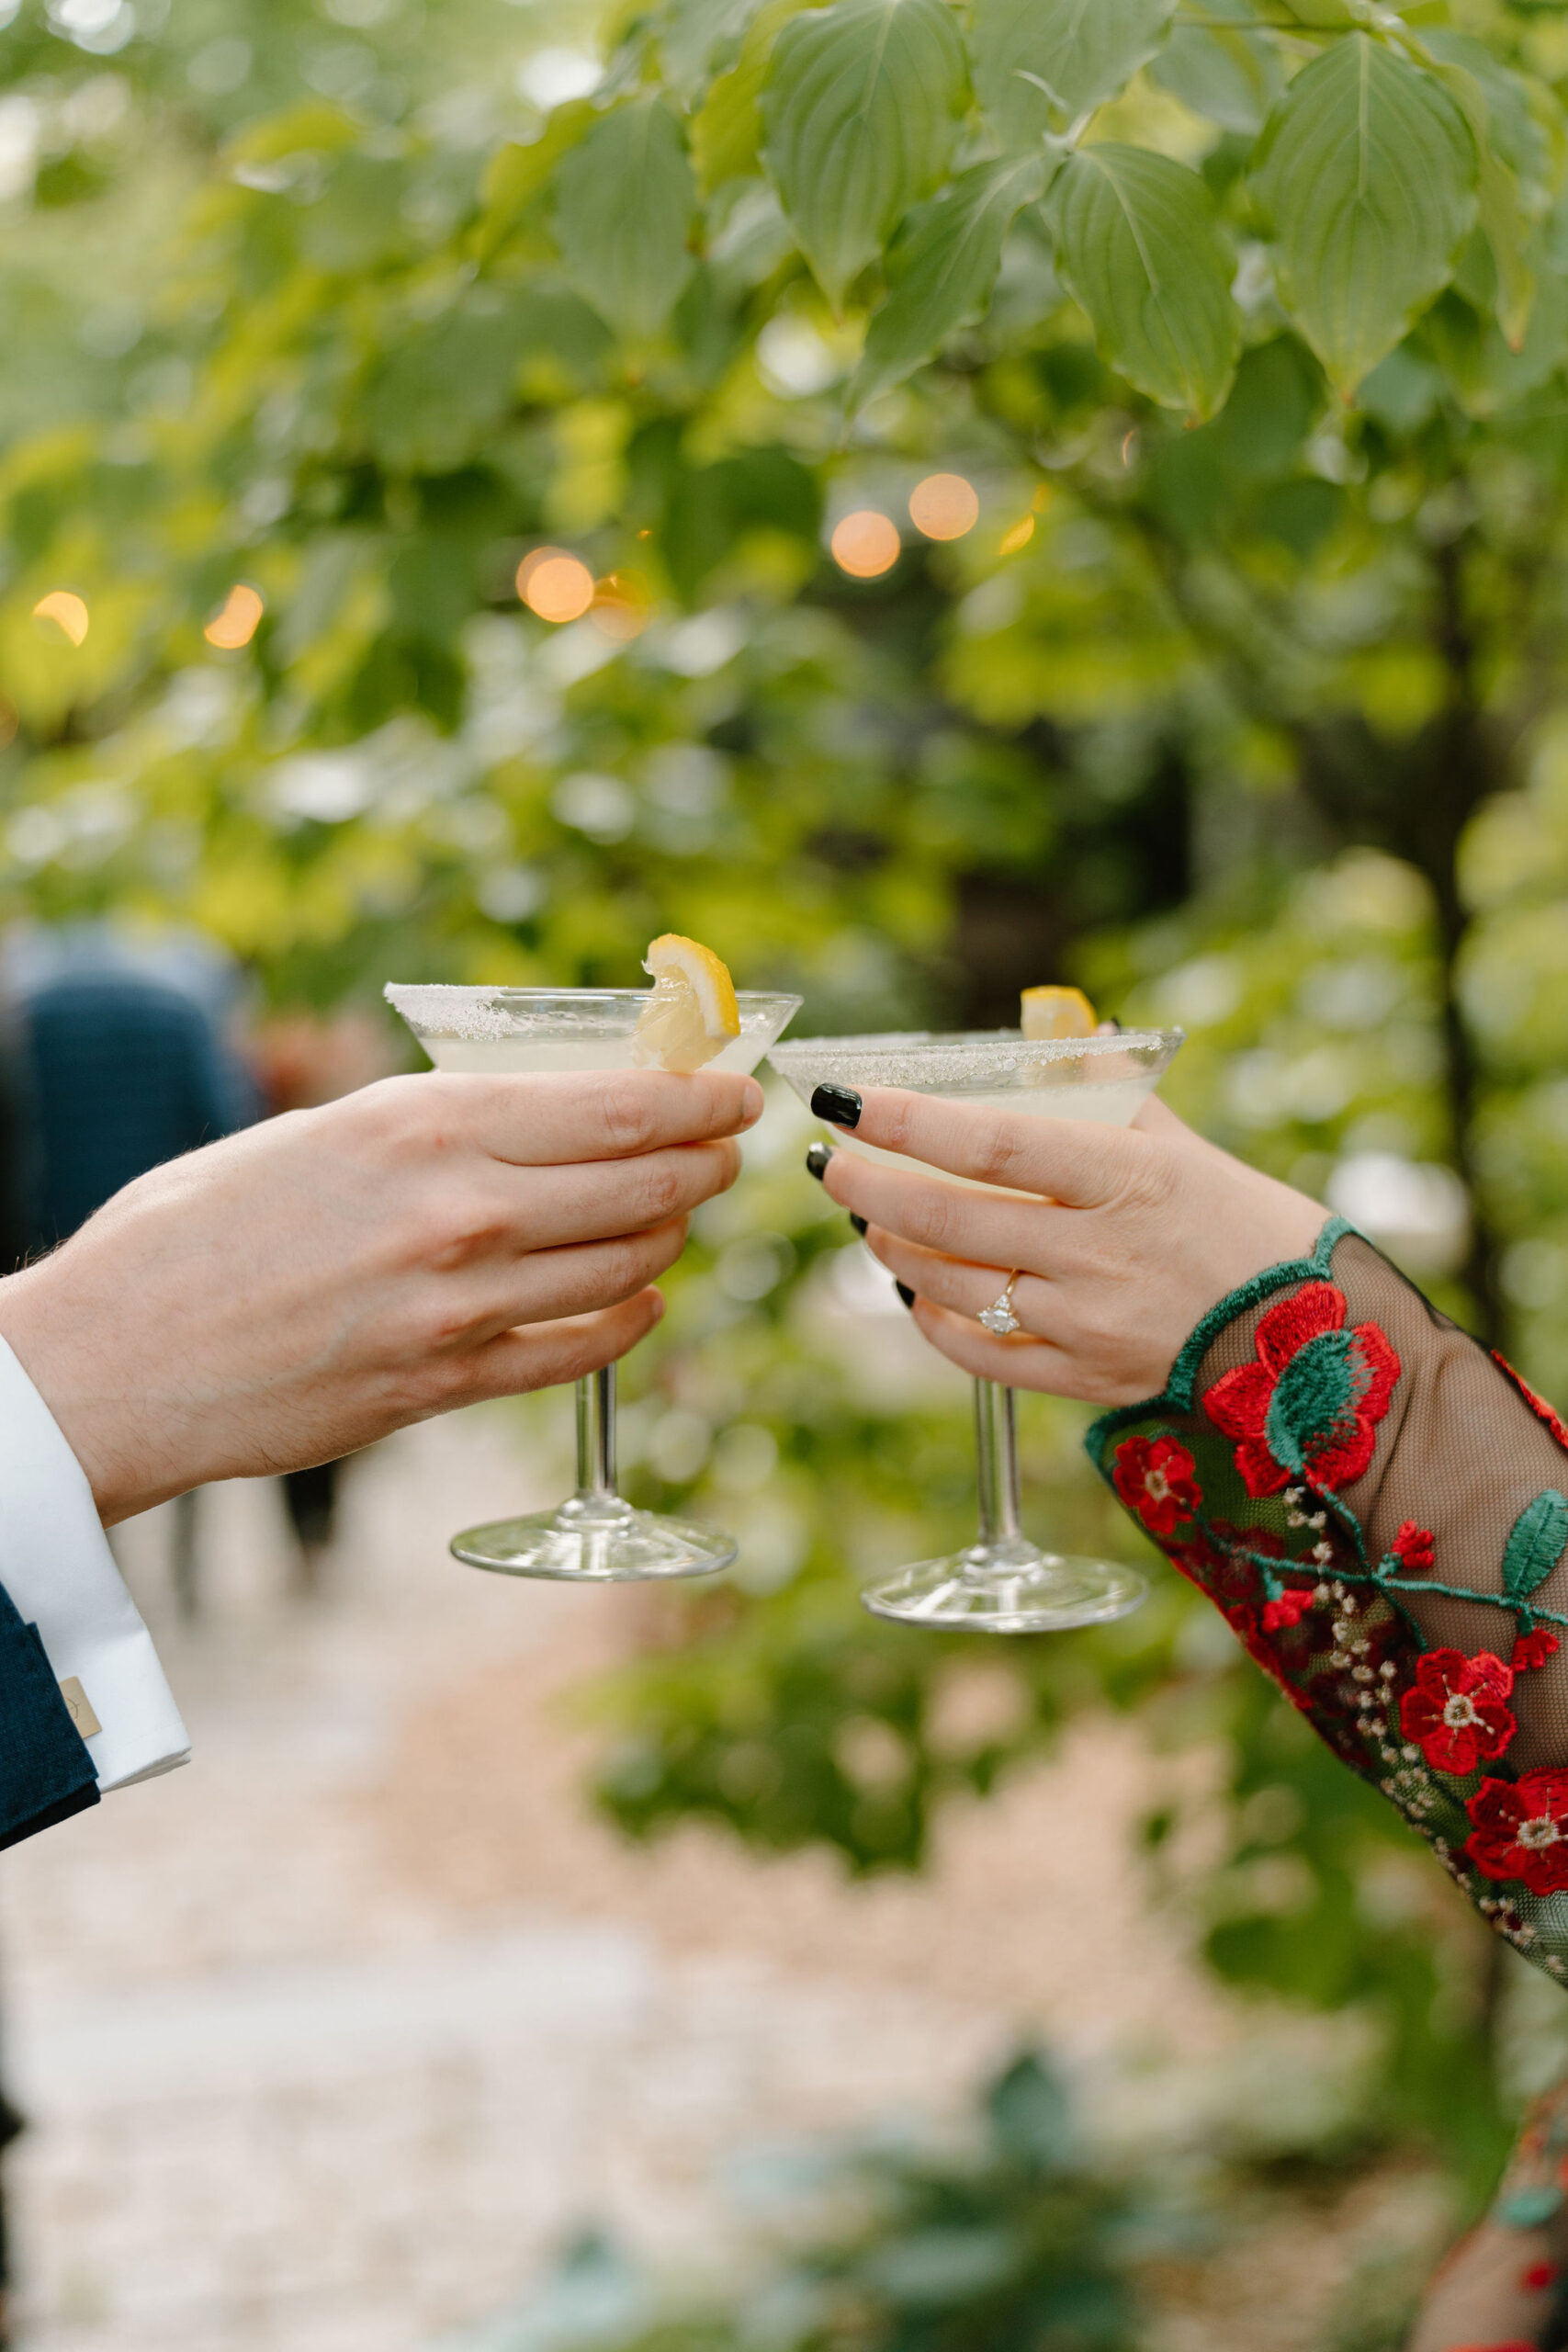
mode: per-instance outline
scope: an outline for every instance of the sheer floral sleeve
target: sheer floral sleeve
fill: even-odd
[[[1568,1981],[1568,1430],[1516,1374],[1439,1314],[1367,1240],[1334,1219],[1311,1259],[1271,1268],[1212,1310],[1186,1342],[1161,1397],[1104,1416],[1089,1434],[1089,1450],[1117,1494],[1184,1575],[1215,1602],[1253,1657],[1349,1766],[1382,1787],[1500,1932],[1553,1975]]]

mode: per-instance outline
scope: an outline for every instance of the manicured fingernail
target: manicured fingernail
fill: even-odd
[[[810,1100],[810,1108],[814,1114],[831,1124],[852,1130],[858,1126],[863,1106],[862,1095],[855,1089],[826,1081],[816,1088]]]
[[[852,1227],[857,1234],[863,1238],[868,1230],[867,1220],[858,1215],[852,1213],[850,1219]]]
[[[808,1147],[806,1155],[806,1166],[809,1173],[818,1182],[822,1182],[832,1155],[831,1148],[818,1140]]]
[[[913,1290],[900,1282],[895,1284],[897,1295],[905,1307],[912,1311],[916,1295]]]
[[[761,1115],[766,1102],[761,1086],[754,1078],[748,1078],[743,1092],[744,1115],[748,1124],[754,1124]]]

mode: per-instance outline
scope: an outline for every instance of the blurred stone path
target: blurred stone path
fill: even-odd
[[[727,2182],[739,2156],[794,2134],[953,2111],[1024,2030],[1041,2028],[1099,2079],[1127,2131],[1279,2093],[1269,2035],[1246,2037],[1140,1905],[1124,1826],[1149,1801],[1148,1765],[1120,1733],[1084,1734],[1059,1763],[950,1826],[931,1877],[852,1888],[816,1857],[760,1864],[717,1836],[690,1830],[653,1852],[631,1851],[581,1805],[581,1740],[559,1695],[620,1652],[636,1621],[638,1595],[519,1586],[457,1570],[444,1553],[453,1526],[527,1504],[527,1482],[503,1419],[482,1414],[411,1432],[354,1466],[331,1590],[309,1607],[286,1601],[288,1552],[274,1491],[237,1486],[203,1498],[208,1615],[193,1633],[169,1623],[160,1525],[128,1529],[122,1547],[192,1728],[196,1762],[0,1858],[0,1932],[9,2077],[33,2127],[9,2159],[27,2352],[403,2352],[505,2301],[570,2232],[593,2221],[676,2261],[721,2258],[738,2226]],[[1308,2341],[1252,2329],[1237,2347]]]

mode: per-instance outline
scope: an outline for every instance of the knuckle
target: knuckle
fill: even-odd
[[[911,1099],[894,1091],[881,1107],[881,1115],[878,1123],[881,1137],[888,1148],[902,1149],[908,1146],[911,1125]]]
[[[420,1261],[439,1272],[456,1271],[493,1251],[505,1237],[508,1222],[497,1201],[475,1188],[465,1192],[446,1189],[424,1205],[414,1225],[414,1254]]]
[[[630,1074],[611,1078],[600,1091],[599,1106],[605,1137],[614,1151],[629,1155],[646,1150],[655,1136],[657,1123],[655,1108],[648,1089]]]
[[[685,1172],[679,1162],[669,1155],[651,1161],[642,1172],[640,1183],[641,1223],[648,1224],[662,1223],[684,1204],[686,1194]]]
[[[913,1198],[908,1212],[900,1218],[900,1227],[908,1238],[933,1250],[944,1250],[952,1234],[953,1223],[953,1205],[943,1194],[943,1189],[934,1184],[921,1189]]]
[[[987,1181],[1004,1182],[1018,1178],[1028,1148],[1025,1140],[1020,1136],[1012,1121],[993,1114],[976,1122],[970,1139],[976,1157],[976,1173]]]
[[[628,1239],[613,1244],[600,1279],[592,1286],[592,1295],[588,1304],[600,1304],[622,1300],[642,1287],[646,1282],[649,1266],[656,1257],[656,1247],[649,1238]]]

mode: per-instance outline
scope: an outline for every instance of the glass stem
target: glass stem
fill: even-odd
[[[1017,1444],[1015,1393],[1011,1389],[986,1379],[975,1380],[975,1399],[979,1511],[979,1540],[985,1546],[1021,1540],[1021,1486]]]
[[[580,1379],[576,1385],[577,1479],[579,1496],[614,1498],[616,1492],[615,1434],[616,1403],[616,1366],[613,1363]]]

